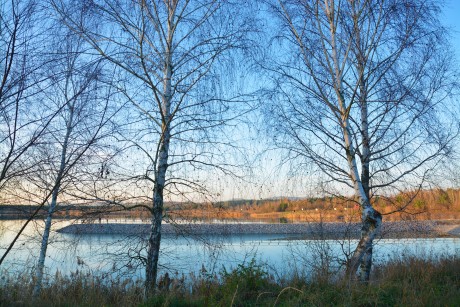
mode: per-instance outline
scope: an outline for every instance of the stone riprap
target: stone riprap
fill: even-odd
[[[360,223],[297,223],[281,224],[242,223],[222,224],[191,223],[189,224],[162,224],[162,234],[181,235],[221,235],[244,234],[277,234],[294,235],[309,238],[334,238],[347,237],[358,238],[360,230]],[[72,224],[57,231],[64,233],[79,234],[111,234],[134,235],[144,235],[148,234],[151,226],[147,224],[87,223],[83,224]],[[389,222],[383,223],[382,230],[380,236],[386,238],[429,237],[436,237],[442,235],[438,230],[438,226],[436,221],[410,221],[406,222]]]

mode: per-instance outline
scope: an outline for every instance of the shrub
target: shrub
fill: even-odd
[[[289,222],[289,220],[285,217],[280,217],[279,219],[279,223],[285,224]]]
[[[287,203],[281,202],[278,207],[278,210],[276,211],[281,212],[285,212],[288,208],[289,204]]]
[[[271,278],[264,266],[257,264],[255,258],[253,258],[246,264],[239,264],[236,269],[229,272],[224,268],[221,273],[222,281],[221,291],[227,294],[226,302],[231,297],[232,300],[229,303],[233,302],[237,306],[249,301],[256,301],[259,295],[264,292],[271,293],[278,288],[272,277]]]

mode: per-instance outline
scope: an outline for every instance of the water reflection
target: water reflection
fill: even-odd
[[[196,275],[202,274],[204,268],[207,274],[217,274],[224,266],[227,270],[255,258],[260,263],[266,264],[268,269],[277,276],[311,268],[322,261],[334,261],[338,267],[346,258],[346,254],[352,251],[357,244],[357,240],[296,240],[292,235],[270,234],[260,235],[249,234],[245,235],[235,235],[180,237],[172,235],[163,235],[160,262],[162,272],[169,272],[171,276],[180,275],[189,276],[190,272]],[[54,276],[58,270],[62,275],[69,275],[76,270],[107,277],[141,279],[144,275],[142,264],[145,248],[145,238],[135,236],[113,235],[80,235],[64,234],[53,232],[50,237],[50,242],[45,263],[47,274]],[[398,240],[392,239],[378,240],[374,252],[374,258],[377,263],[400,257],[414,255],[434,259],[441,256],[452,256],[460,254],[460,238],[439,238],[437,239],[408,239]],[[22,272],[32,269],[38,256],[43,222],[33,222],[28,227],[6,259],[0,270],[7,273]],[[4,251],[24,221],[0,221],[0,254]],[[53,227],[54,230],[69,224],[69,221],[57,221]]]

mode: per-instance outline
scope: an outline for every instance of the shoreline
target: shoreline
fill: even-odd
[[[175,224],[162,224],[162,234],[179,236],[228,235],[267,234],[294,235],[293,239],[329,239],[352,238],[359,238],[360,230],[360,223],[350,223],[331,222],[327,223],[301,223],[279,224],[243,223],[226,224],[222,223],[218,224],[205,223]],[[400,221],[396,222],[384,222],[379,237],[391,239],[408,238],[421,238],[460,237],[460,221],[446,223],[441,221]],[[93,235],[97,234],[104,235],[148,235],[150,228],[150,224],[128,223],[121,224],[115,223],[93,223],[89,224],[73,224],[57,230],[59,233],[82,235]]]

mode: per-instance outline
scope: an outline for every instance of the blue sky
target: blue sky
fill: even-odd
[[[452,45],[454,46],[456,53],[457,57],[460,63],[460,0],[448,0],[445,7],[442,15],[445,25],[452,28]]]

